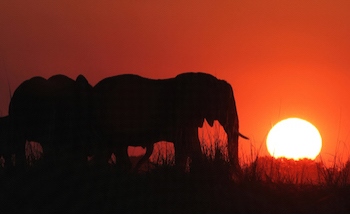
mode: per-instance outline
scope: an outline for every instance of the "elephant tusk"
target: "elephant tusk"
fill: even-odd
[[[249,138],[242,134],[237,130],[235,130],[236,134],[237,132],[239,136],[245,139],[249,140]]]
[[[242,134],[238,132],[239,136],[245,139],[249,140],[249,138]]]

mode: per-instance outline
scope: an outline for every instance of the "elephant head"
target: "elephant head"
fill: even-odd
[[[93,88],[87,80],[83,75],[79,75],[75,81],[76,95],[76,100],[75,104],[76,108],[76,113],[78,117],[76,121],[77,123],[76,131],[79,135],[78,138],[82,145],[85,150],[82,156],[86,156],[86,155],[90,156],[94,153],[92,151],[96,146],[97,141],[97,137],[96,130],[97,130],[96,123],[95,108],[93,94]]]
[[[238,140],[239,136],[245,137],[239,133],[239,121],[234,97],[232,88],[230,84],[223,80],[220,80],[211,75],[204,73],[182,73],[175,78],[179,81],[178,87],[180,89],[178,102],[184,106],[180,108],[182,116],[183,114],[187,120],[194,122],[197,127],[202,127],[205,118],[209,125],[212,127],[216,119],[223,127],[227,134],[228,142],[228,152],[233,171],[237,173],[241,171],[238,158]]]
[[[55,138],[59,143],[54,147],[62,150],[62,154],[66,154],[67,149],[69,150],[72,156],[80,157],[80,160],[83,160],[89,152],[88,152],[94,139],[93,134],[94,129],[93,120],[92,91],[92,87],[83,75],[79,75],[75,80],[63,75],[56,75],[49,78],[47,82],[50,86],[50,95],[55,113],[55,128],[54,132]]]

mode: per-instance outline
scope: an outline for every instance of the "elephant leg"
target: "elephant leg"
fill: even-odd
[[[180,140],[174,141],[175,157],[175,162],[176,168],[180,170],[180,171],[184,171],[186,170],[187,160],[188,155],[187,154],[186,150],[185,143],[183,140],[179,139]]]
[[[175,156],[175,167],[181,171],[185,171],[186,169],[187,160],[188,156],[188,145],[186,145],[186,142],[184,138],[185,136],[183,131],[180,132],[179,131],[174,142]]]
[[[200,162],[202,157],[201,145],[198,136],[198,128],[196,127],[193,128],[188,131],[190,132],[188,138],[189,143],[191,147],[191,152],[192,160],[195,162]]]
[[[18,169],[21,171],[25,169],[26,165],[26,154],[25,150],[26,140],[23,138],[15,138],[15,140],[13,143],[15,146],[15,163],[16,169]],[[13,165],[12,156],[13,155],[9,155],[9,160],[7,163],[12,166]]]
[[[48,166],[54,166],[55,162],[57,162],[56,154],[55,150],[52,145],[51,143],[44,141],[43,140],[40,144],[42,145],[43,151],[43,163]]]
[[[16,155],[16,153],[19,153],[19,151],[17,147],[19,147],[19,143],[11,142],[11,144],[6,145],[5,153],[3,155],[5,161],[4,166],[5,170],[10,172],[14,170],[15,166],[17,167],[21,166],[18,164],[22,162],[18,161],[17,160],[14,164],[13,155],[17,156],[14,158],[19,159],[20,155],[21,154]],[[14,148],[12,147],[16,144],[18,144],[16,148]],[[22,143],[24,142],[26,141],[22,141]],[[24,159],[23,157],[22,160]]]
[[[198,136],[198,128],[195,126],[192,127],[189,127],[183,128],[181,132],[179,134],[175,143],[174,141],[175,153],[175,160],[176,166],[181,169],[179,170],[185,171],[187,166],[187,159],[190,155],[191,161],[192,159],[191,166],[192,167],[197,167],[201,164],[202,160],[202,155],[200,142]]]
[[[4,166],[4,168],[8,170],[9,169],[13,168],[12,158],[12,154],[8,153],[5,153],[3,156],[5,161]]]
[[[6,171],[12,171],[14,168],[14,163],[12,158],[13,154],[15,154],[18,148],[13,146],[18,146],[19,145],[15,145],[20,141],[14,142],[12,138],[10,141],[9,139],[7,143],[6,141],[6,145],[4,145],[4,153],[3,155],[5,163],[4,162],[4,167]]]
[[[25,146],[25,142],[23,142],[19,147],[19,148],[16,153],[15,156],[15,164],[16,168],[23,169],[21,170],[25,169],[26,165],[26,159]]]
[[[102,169],[106,168],[108,165],[109,160],[113,151],[111,146],[105,142],[101,142],[100,144],[95,146],[92,150],[91,154],[93,155],[93,163],[98,167],[96,168]]]
[[[146,152],[144,156],[138,161],[134,169],[136,172],[139,169],[144,162],[148,161],[148,160],[152,154],[154,149],[154,144],[152,144],[146,147]]]
[[[191,159],[191,163],[190,166],[191,170],[195,169],[199,170],[200,167],[202,162],[202,154],[200,142],[198,136],[198,128],[196,127],[191,127],[186,130],[185,137],[184,136],[185,141],[184,144],[186,144],[188,152],[189,155]]]
[[[127,172],[131,170],[132,165],[129,158],[127,150],[129,148],[126,146],[117,146],[114,153],[115,153],[116,158],[116,162],[117,170],[123,172]]]
[[[238,154],[238,144],[229,144],[228,142],[228,152],[230,160],[231,166],[231,170],[232,174],[240,177],[242,174],[242,170],[239,163]],[[233,138],[237,140],[238,143],[238,138],[237,136]]]

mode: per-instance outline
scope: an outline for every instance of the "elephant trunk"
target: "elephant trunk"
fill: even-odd
[[[238,140],[239,136],[238,129],[238,121],[237,117],[234,123],[235,124],[237,125],[232,127],[227,131],[228,143],[228,153],[230,161],[234,171],[239,172],[241,171],[239,163],[238,154]]]
[[[228,108],[225,115],[224,120],[226,122],[220,122],[220,124],[222,124],[224,129],[227,134],[228,141],[227,144],[229,160],[231,164],[231,169],[234,174],[236,174],[240,175],[241,173],[241,169],[239,163],[238,154],[238,150],[239,128],[239,124],[237,112],[234,100],[232,99],[229,103]]]

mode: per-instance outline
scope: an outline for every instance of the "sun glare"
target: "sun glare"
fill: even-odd
[[[268,135],[266,140],[267,148],[272,157],[278,158],[283,157],[296,160],[306,158],[314,160],[319,153],[320,153],[322,145],[322,139],[320,134],[316,127],[307,121],[299,118],[288,118],[277,123],[270,131]]]

